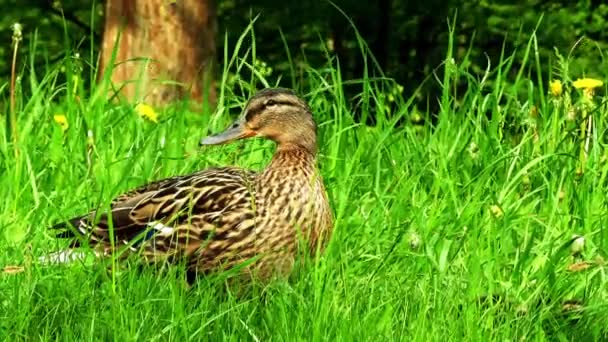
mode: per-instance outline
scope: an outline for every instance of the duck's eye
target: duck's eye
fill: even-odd
[[[272,106],[277,104],[275,100],[271,99],[267,100],[265,105],[268,106]]]

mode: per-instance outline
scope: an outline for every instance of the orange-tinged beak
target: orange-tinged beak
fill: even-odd
[[[256,135],[256,133],[246,128],[243,121],[239,120],[234,123],[227,129],[221,133],[204,138],[200,141],[200,145],[213,145],[222,144],[241,139],[254,136]]]

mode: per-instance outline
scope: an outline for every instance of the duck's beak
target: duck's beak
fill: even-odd
[[[244,120],[239,120],[234,122],[230,127],[221,133],[203,138],[199,144],[202,145],[214,145],[227,143],[236,140],[253,136],[256,134],[255,132],[250,130],[245,127]]]

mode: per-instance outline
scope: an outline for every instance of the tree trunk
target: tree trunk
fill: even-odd
[[[99,78],[103,79],[105,73],[112,68],[110,77],[115,91],[130,101],[141,101],[151,105],[161,106],[172,101],[189,97],[195,103],[203,104],[216,101],[212,73],[215,50],[216,21],[213,0],[180,0],[176,1],[158,0],[106,0],[104,35],[102,43]]]

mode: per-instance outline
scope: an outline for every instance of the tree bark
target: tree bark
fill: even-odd
[[[99,79],[103,79],[106,72],[111,73],[110,79],[115,90],[128,101],[140,101],[152,105],[161,106],[177,100],[189,97],[195,103],[211,103],[215,101],[214,81],[212,76],[215,53],[216,18],[213,0],[180,0],[176,1],[158,0],[106,0],[104,31],[100,58]]]

